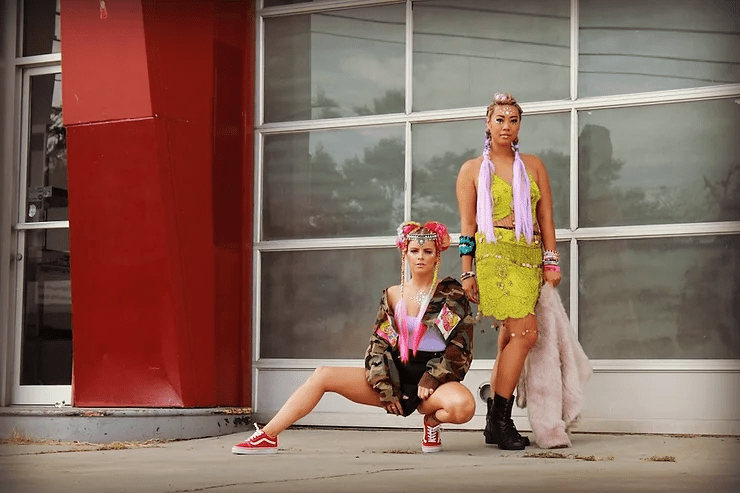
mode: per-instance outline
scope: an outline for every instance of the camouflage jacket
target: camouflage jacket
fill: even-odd
[[[473,329],[476,322],[461,284],[455,279],[448,277],[439,282],[421,322],[430,330],[436,330],[448,344],[442,357],[429,360],[426,373],[422,377],[418,385],[434,389],[444,383],[451,381],[462,381],[473,359]],[[366,377],[371,386],[380,394],[381,401],[388,402],[400,398],[400,379],[391,353],[398,351],[398,334],[396,324],[389,303],[386,289],[382,295],[374,329],[365,356]]]

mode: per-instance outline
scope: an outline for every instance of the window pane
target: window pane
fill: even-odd
[[[72,340],[70,278],[70,263],[68,230],[64,229],[26,231],[23,307],[22,353],[20,385],[70,385],[72,365]]]
[[[63,125],[61,98],[61,73],[31,76],[30,98],[31,97],[27,179],[27,202],[24,222],[68,220],[67,192],[67,164],[66,131]]]
[[[23,56],[30,56],[57,53],[61,51],[59,4],[59,0],[25,0],[23,4]]]
[[[403,221],[404,161],[404,130],[401,125],[369,128],[337,130],[266,136],[264,154],[264,205],[263,218],[264,240],[277,239],[395,235],[396,227]]]
[[[740,139],[730,137],[740,135],[740,106],[730,99],[581,112],[579,116],[579,221],[581,226],[605,226],[740,220]]]
[[[669,3],[638,0],[607,2],[600,0],[581,0],[579,12],[580,21],[579,36],[579,96],[595,96],[696,87],[740,82],[740,52],[738,48],[740,17],[740,3],[736,0],[674,0]]]
[[[579,337],[586,353],[591,359],[718,358],[740,358],[740,261],[740,235],[582,242],[579,249],[580,280],[579,289]]]
[[[438,220],[446,223],[452,232],[460,232],[460,224],[455,191],[455,181],[462,162],[482,154],[485,126],[483,119],[473,121],[420,124],[413,125],[412,217],[424,220]],[[525,115],[520,133],[521,149],[523,153],[536,154],[541,158],[547,169],[553,194],[553,210],[556,227],[566,229],[569,225],[569,192],[570,148],[569,144],[570,114],[564,113],[544,115]]]
[[[263,252],[262,257],[262,298],[260,352],[262,358],[339,358],[362,359],[369,341],[383,288],[400,283],[400,256],[397,248],[275,252]]]
[[[265,121],[270,122],[303,120],[404,112],[405,62],[405,6],[401,4],[387,6],[272,18],[265,19],[265,58],[264,75]]]
[[[487,105],[495,92],[512,92],[521,101],[551,100],[569,98],[570,88],[570,2],[566,0],[550,1],[530,0],[511,2],[500,0],[481,2],[477,0],[432,0],[414,3],[413,68],[413,110],[424,110]]]

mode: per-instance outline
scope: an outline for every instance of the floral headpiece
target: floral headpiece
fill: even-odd
[[[450,240],[446,226],[441,223],[432,221],[428,222],[423,225],[414,221],[408,221],[401,224],[397,231],[397,238],[396,245],[403,253],[408,247],[410,241],[417,241],[421,246],[427,241],[434,241],[437,251],[441,252],[449,248]],[[428,231],[428,233],[422,233],[422,229]]]

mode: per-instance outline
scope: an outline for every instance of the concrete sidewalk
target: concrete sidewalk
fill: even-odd
[[[211,438],[162,443],[60,444],[0,445],[0,491],[4,493],[105,492],[347,492],[462,492],[497,491],[536,492],[740,492],[740,437],[718,437],[573,433],[571,448],[552,450],[529,447],[524,451],[505,451],[484,444],[481,432],[447,430],[442,434],[444,452],[424,455],[420,451],[421,432],[417,430],[368,430],[299,428],[288,430],[279,436],[279,454],[270,456],[237,456],[230,453],[231,446],[252,434],[241,433]]]

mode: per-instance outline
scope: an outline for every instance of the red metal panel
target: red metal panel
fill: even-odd
[[[65,125],[151,116],[152,112],[141,0],[119,0],[106,2],[106,16],[101,16],[101,2],[86,0],[62,0],[60,7],[61,28],[63,34],[62,53],[64,121]]]
[[[158,165],[157,144],[154,119],[81,125],[68,128],[70,242],[72,270],[73,335],[75,388],[74,403],[79,406],[179,406],[183,404],[181,397],[180,362],[182,355],[178,341],[179,322],[176,315],[183,302],[174,298],[182,282],[169,259],[167,215],[168,183]]]
[[[110,31],[90,24],[102,21],[88,13],[91,2],[62,0],[65,118],[68,128],[68,142],[74,341],[74,401],[77,406],[187,406],[248,405],[251,400],[250,366],[251,340],[251,242],[254,27],[254,7],[251,2],[149,0],[112,2],[118,7],[129,4],[132,17],[143,19],[143,28],[134,25],[124,50],[145,43],[147,57],[127,58],[124,64],[136,63],[130,79],[114,66],[123,84],[131,83],[151,96],[152,117],[128,122],[119,119],[145,114],[140,111],[111,116],[120,94],[92,83],[87,73],[98,69],[97,56],[107,57],[120,48],[108,42]],[[87,94],[68,117],[67,101],[81,92]],[[78,123],[107,119],[120,120],[92,126]],[[120,15],[107,2],[108,22]],[[101,100],[87,105],[88,96]],[[96,45],[95,57],[86,45]]]

